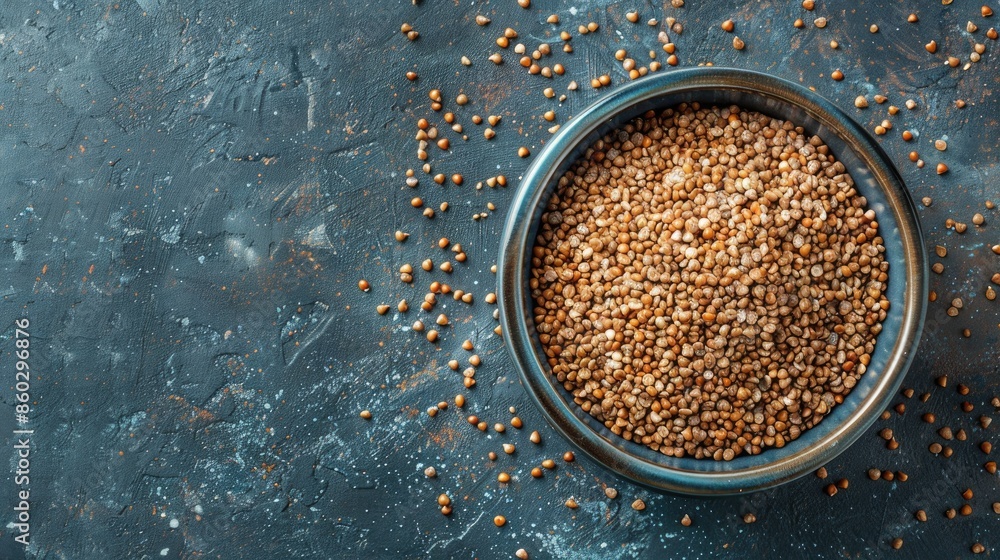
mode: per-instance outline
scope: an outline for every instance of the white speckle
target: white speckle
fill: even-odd
[[[12,247],[15,261],[25,261],[24,250],[24,245],[16,240],[12,242]]]
[[[315,110],[317,102],[314,90],[314,80],[311,78],[304,78],[307,88],[307,131],[312,131],[315,127]]]
[[[199,264],[204,264],[206,259],[207,258],[203,255],[202,255],[200,256],[199,256],[197,260],[198,260]]]
[[[179,526],[179,522],[176,518],[172,518],[169,522],[169,526],[172,528],[178,528]]]
[[[199,504],[194,507],[194,511],[195,513],[200,515],[203,514],[203,507]]]
[[[245,261],[249,265],[255,265],[259,264],[259,258],[256,250],[252,247],[246,245],[241,239],[235,237],[231,237],[226,240],[227,247],[230,252],[230,254]]]
[[[570,14],[575,16],[578,12],[578,9],[575,7],[571,7],[569,10]]]
[[[160,551],[160,555],[163,556],[167,556],[169,552],[169,548],[164,548]]]
[[[169,244],[175,244],[179,242],[180,238],[180,231],[181,227],[180,224],[174,224],[168,231],[161,236],[161,240]]]
[[[326,232],[326,224],[322,223],[308,232],[302,240],[302,243],[309,246],[319,248],[332,248],[333,244]]]

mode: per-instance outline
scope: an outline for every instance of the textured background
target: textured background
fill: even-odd
[[[6,3],[0,15],[0,296],[4,460],[0,556],[40,558],[507,558],[523,546],[534,558],[925,557],[962,557],[977,540],[994,551],[998,479],[983,472],[978,442],[996,437],[998,423],[983,431],[976,420],[997,392],[999,307],[982,296],[1000,261],[988,248],[1000,240],[1000,215],[982,207],[988,197],[1000,203],[997,44],[983,35],[1000,17],[981,18],[978,2],[820,2],[811,14],[796,4],[689,1],[682,9],[660,2],[536,2],[530,11],[502,2],[283,3],[260,1],[56,1]],[[530,468],[571,448],[532,411],[494,329],[493,306],[486,304],[505,206],[529,160],[516,157],[518,145],[537,150],[549,136],[542,112],[554,108],[560,123],[600,95],[589,87],[590,77],[609,72],[617,85],[627,79],[612,52],[626,47],[642,65],[657,44],[657,28],[624,21],[631,8],[646,19],[676,17],[685,31],[672,35],[682,67],[704,62],[761,70],[814,88],[871,127],[887,117],[886,107],[913,98],[919,107],[890,118],[895,128],[881,139],[916,198],[934,196],[934,205],[919,211],[928,243],[949,248],[945,274],[931,276],[940,301],[931,305],[920,351],[904,385],[934,394],[926,404],[910,398],[905,415],[881,422],[831,465],[825,483],[810,476],[777,489],[741,498],[706,500],[659,495],[615,477],[582,457],[532,480]],[[14,547],[8,520],[13,518],[13,320],[23,315],[32,320],[32,546]],[[510,50],[502,67],[486,61],[504,27],[514,27],[530,50],[547,40],[568,74],[551,80],[527,74]],[[415,191],[403,183],[404,170],[418,167],[415,122],[428,117],[453,141],[451,151],[430,150],[434,172],[465,174],[465,185],[437,186],[423,175]],[[400,264],[447,258],[434,244],[441,235],[462,243],[470,258],[451,274],[418,272],[412,287],[395,278]],[[927,453],[935,430],[918,419],[926,410],[971,435],[949,460]],[[416,308],[432,279],[475,293],[472,306],[445,299],[427,316]],[[444,364],[469,355],[459,345],[468,337],[484,360],[472,391]],[[409,330],[410,323],[442,310],[453,319],[436,345]],[[431,89],[438,87],[470,137],[462,142],[429,107]],[[466,424],[466,414],[507,423],[515,405],[526,429],[484,434]],[[987,44],[983,60],[966,71],[942,64],[948,54],[967,60],[974,41]],[[863,473],[871,466],[905,470],[908,483],[870,482]],[[452,207],[429,221],[408,204],[413,195]],[[470,120],[472,114],[504,116],[491,143]],[[972,516],[947,520],[943,509],[961,506],[965,487],[975,490]],[[461,392],[469,404],[429,417],[424,410]],[[731,17],[748,48],[738,53],[718,23]],[[887,94],[890,103],[856,111],[855,95]],[[450,518],[437,513],[436,495],[449,492],[456,506]],[[902,446],[888,452],[876,431],[892,427]],[[473,186],[499,172],[511,179],[507,189]],[[851,488],[827,498],[821,486],[844,476]],[[963,236],[943,227],[948,217],[971,225]],[[571,31],[575,53],[562,53],[559,30]],[[958,318],[943,313],[954,296],[966,301]],[[562,105],[540,93],[548,85],[569,96]],[[403,21],[421,32],[414,43],[398,32]],[[920,170],[905,157],[918,149],[929,164]],[[592,20],[600,31],[579,37],[575,27]],[[470,219],[490,202],[498,208],[482,221]],[[949,374],[949,388],[932,390],[934,376]],[[408,297],[412,311],[397,315],[394,302]],[[898,137],[908,127],[920,133],[911,145]],[[505,488],[495,481],[501,469],[515,477]],[[519,444],[513,457],[499,450],[505,440]],[[528,431],[541,431],[542,446],[527,443]],[[412,234],[403,245],[392,239],[397,228]],[[965,398],[952,389],[958,381],[973,388]],[[952,170],[939,178],[932,169],[939,160]],[[647,501],[643,513],[628,507],[637,496]],[[488,27],[474,25],[476,13],[493,18]],[[986,214],[985,227],[971,226],[976,211]],[[848,76],[840,83],[827,77],[838,67]],[[935,138],[947,138],[947,152],[934,151]],[[620,498],[607,500],[603,487],[616,486]],[[582,505],[575,511],[561,505],[571,495]],[[831,20],[824,30],[810,25],[820,15]],[[373,283],[369,294],[357,290],[360,277]],[[896,536],[906,541],[899,553],[887,545]],[[935,56],[922,48],[932,38],[940,45]],[[913,520],[917,508],[927,509],[928,523]],[[453,102],[461,91],[472,101],[462,108]],[[394,305],[385,317],[374,312],[382,302]],[[438,479],[423,477],[426,465],[437,467]],[[678,523],[685,512],[696,520],[688,529]],[[495,514],[507,515],[507,527],[493,526]],[[550,13],[560,14],[561,26],[544,23]],[[964,399],[976,405],[971,414],[957,408]],[[756,513],[758,523],[742,524],[746,512]]]

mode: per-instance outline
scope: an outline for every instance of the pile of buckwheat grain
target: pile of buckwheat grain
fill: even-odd
[[[671,456],[730,460],[742,453],[757,454],[767,448],[781,447],[821,421],[850,391],[864,373],[890,303],[883,295],[889,278],[876,217],[844,168],[818,136],[808,137],[800,126],[736,107],[706,108],[695,103],[644,115],[597,141],[561,178],[545,212],[533,250],[531,281],[535,323],[553,373],[579,406],[618,435]]]

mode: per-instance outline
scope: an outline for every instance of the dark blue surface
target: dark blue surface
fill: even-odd
[[[522,546],[535,558],[963,558],[976,540],[995,550],[997,478],[984,472],[980,441],[996,441],[1000,423],[978,427],[999,391],[1000,303],[982,297],[1000,263],[989,247],[1000,239],[1000,212],[983,207],[988,198],[1000,203],[997,44],[983,35],[1000,20],[980,16],[981,3],[819,2],[811,13],[795,2],[613,3],[595,0],[576,2],[439,2],[204,2],[59,0],[5,3],[0,19],[0,365],[11,372],[15,318],[29,315],[33,324],[32,393],[34,440],[30,558],[509,558]],[[765,72],[814,89],[868,129],[888,118],[894,129],[878,138],[916,199],[934,197],[919,213],[928,246],[947,246],[944,274],[930,276],[939,300],[930,306],[920,348],[904,384],[931,399],[895,397],[907,410],[877,424],[831,464],[825,482],[810,476],[752,496],[711,500],[658,494],[615,475],[581,455],[571,464],[558,459],[572,446],[551,429],[520,386],[487,303],[504,219],[530,158],[517,157],[518,146],[539,154],[554,123],[564,125],[605,92],[587,84],[606,72],[617,87],[628,80],[613,52],[623,47],[643,66],[651,49],[666,64],[657,35],[662,29],[676,45],[681,68],[707,62]],[[505,27],[515,28],[530,51],[546,40],[567,74],[549,79],[527,73],[510,48],[499,66],[487,61]],[[433,173],[463,173],[465,183],[438,185],[420,171],[415,135],[417,119],[429,118],[451,142],[452,150],[429,149]],[[422,259],[448,259],[436,244],[443,235],[462,244],[470,259],[450,274],[418,270]],[[12,466],[13,376],[0,379],[2,462]],[[416,309],[434,280],[475,293],[471,306],[442,296],[432,315]],[[0,479],[0,539],[9,542],[15,484],[7,468]],[[467,391],[447,360],[468,364],[467,338],[482,358],[475,388]],[[441,311],[452,320],[436,345],[408,329],[417,317],[431,322]],[[430,107],[429,90],[438,88],[470,138],[466,142]],[[966,487],[974,490],[973,515],[947,520],[943,509],[961,507]],[[908,482],[868,481],[870,467],[906,471]],[[467,423],[467,415],[509,424],[505,433],[481,432]],[[451,208],[429,221],[409,204],[415,195],[437,210],[447,200]],[[470,118],[501,115],[491,142]],[[747,48],[738,52],[719,24],[730,17]],[[935,432],[943,425],[968,432],[968,441],[942,440]],[[400,283],[397,270],[406,262],[418,269],[413,286]],[[850,488],[828,498],[822,486],[845,476]],[[439,514],[436,498],[446,491],[456,506],[449,517]],[[891,427],[901,447],[890,452],[876,433]],[[962,70],[976,42],[987,45],[982,61]],[[508,178],[508,188],[474,187],[500,172]],[[934,440],[955,448],[950,459],[927,453]],[[558,463],[539,480],[528,473],[547,457]],[[948,217],[970,225],[965,235],[943,227]],[[955,296],[965,301],[957,318],[944,313]],[[561,30],[571,32],[574,53],[562,52]],[[415,42],[399,33],[404,21],[420,31]],[[509,427],[511,405],[525,424],[521,431]],[[453,404],[432,418],[425,410],[443,400]],[[906,158],[913,149],[928,163],[922,170]],[[418,188],[404,185],[408,168],[417,170]],[[601,29],[582,36],[576,27],[594,21]],[[910,144],[899,138],[905,128],[920,133]],[[868,95],[868,109],[853,108],[858,94]],[[397,228],[411,234],[405,244],[393,240]],[[934,56],[922,48],[932,38],[940,45]],[[485,28],[474,24],[477,13],[493,19]],[[824,30],[810,24],[819,15],[830,19]],[[888,547],[894,536],[906,541],[900,552]],[[950,376],[947,389],[932,383],[942,373]],[[976,211],[987,218],[982,228],[970,223]],[[944,64],[949,54],[963,60],[957,69]],[[919,421],[925,411],[938,416],[935,425]],[[927,523],[913,519],[917,508],[927,509]],[[502,529],[491,523],[497,513],[509,519]],[[838,83],[828,77],[838,67],[847,77]],[[948,140],[947,152],[933,149],[937,138]],[[514,478],[508,485],[496,482],[501,470]],[[640,513],[629,506],[638,497],[647,504]],[[382,303],[394,306],[384,317],[374,311]],[[404,296],[412,311],[393,311]],[[638,9],[638,25],[624,18]],[[674,17],[684,32],[667,28]]]

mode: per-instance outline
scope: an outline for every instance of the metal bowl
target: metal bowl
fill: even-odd
[[[857,440],[891,402],[914,355],[925,315],[928,273],[924,247],[912,199],[887,156],[868,133],[829,101],[798,85],[764,74],[734,69],[703,67],[666,72],[641,79],[616,89],[568,121],[538,155],[522,179],[503,232],[499,265],[499,304],[505,341],[527,392],[554,427],[589,456],[611,470],[652,488],[690,495],[732,495],[771,487],[794,479],[825,464]],[[531,253],[541,216],[559,178],[595,140],[652,108],[656,110],[695,100],[704,105],[736,105],[796,124],[820,136],[847,170],[877,216],[890,272],[886,296],[891,305],[867,370],[850,393],[821,422],[781,448],[770,448],[757,455],[743,454],[730,461],[670,457],[616,435],[574,403],[572,398],[551,374],[534,327],[533,304],[528,286]]]

